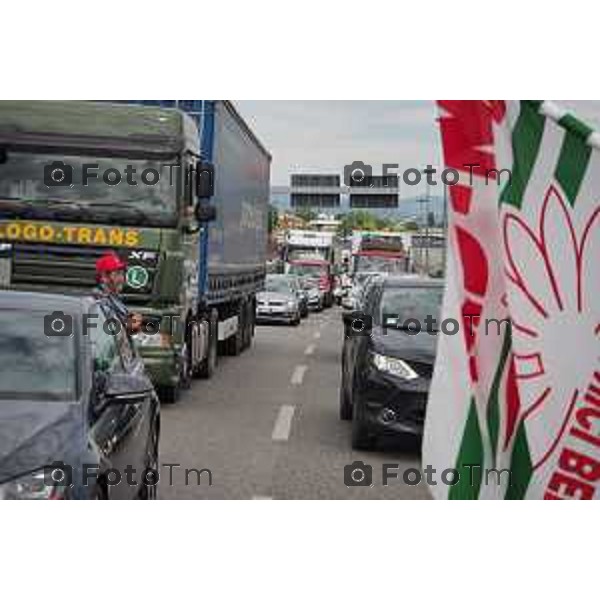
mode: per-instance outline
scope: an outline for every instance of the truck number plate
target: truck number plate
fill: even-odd
[[[9,287],[11,282],[12,262],[12,258],[0,257],[0,287]]]

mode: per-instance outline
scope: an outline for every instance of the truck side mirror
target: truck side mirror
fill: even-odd
[[[214,194],[214,166],[209,163],[198,162],[196,166],[195,189],[196,197],[201,200],[211,198]]]
[[[217,215],[215,206],[211,204],[206,200],[200,200],[196,203],[195,210],[195,214],[196,220],[200,223],[205,223],[210,222],[215,220]]]

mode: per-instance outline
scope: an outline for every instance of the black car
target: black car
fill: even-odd
[[[439,316],[443,293],[443,281],[402,277],[389,277],[375,280],[366,292],[361,312],[344,312],[345,337],[342,354],[342,374],[340,390],[340,417],[344,420],[352,420],[352,446],[357,449],[369,449],[380,435],[387,434],[418,436],[422,434],[427,399],[434,366]]]
[[[159,401],[138,354],[125,329],[104,299],[25,292],[0,291],[0,499],[121,499],[134,498],[147,499],[155,497],[158,462],[159,427]]]

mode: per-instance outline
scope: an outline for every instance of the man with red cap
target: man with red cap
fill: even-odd
[[[96,273],[97,285],[94,291],[96,294],[107,298],[116,314],[131,333],[139,329],[141,316],[136,314],[130,314],[128,310],[119,297],[122,291],[125,281],[125,275],[126,263],[114,252],[107,252],[96,261]]]

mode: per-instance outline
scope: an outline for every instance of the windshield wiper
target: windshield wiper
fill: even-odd
[[[109,208],[127,211],[134,219],[136,224],[143,224],[148,222],[149,218],[145,211],[138,207],[133,205],[114,202],[86,202],[86,207],[101,208]],[[108,215],[109,218],[112,218],[113,222],[119,222],[119,215]]]
[[[23,204],[18,202],[19,199],[10,199],[2,198],[0,201],[0,216],[3,216],[6,210],[11,216],[17,215],[25,217],[29,217],[33,216],[33,212],[29,205]]]
[[[35,218],[40,212],[47,214],[42,218],[52,218],[61,215],[65,210],[72,213],[75,212],[77,216],[90,217],[91,213],[83,206],[77,203],[46,198],[42,199],[16,198],[2,198],[0,201],[0,210],[7,209],[10,213],[31,218]]]

